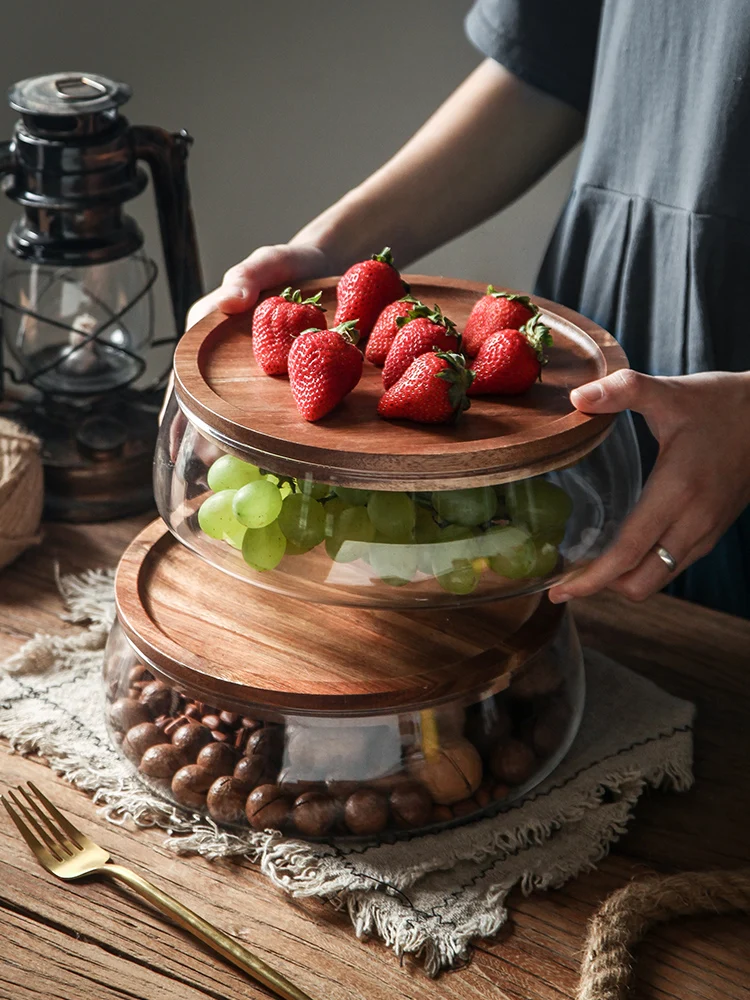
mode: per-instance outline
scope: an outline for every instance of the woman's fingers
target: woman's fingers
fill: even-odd
[[[187,329],[192,326],[212,311],[218,309],[227,314],[242,313],[252,308],[264,290],[280,285],[295,283],[311,277],[325,275],[329,269],[325,255],[318,247],[308,244],[264,246],[255,250],[244,260],[230,268],[224,275],[221,286],[197,301],[188,312]]]
[[[552,588],[548,594],[552,603],[560,603],[575,597],[587,596],[613,584],[617,580],[638,567],[653,547],[665,537],[679,510],[683,490],[679,479],[666,467],[666,463],[658,463],[644,489],[641,499],[625,522],[614,544],[602,555],[576,576]],[[685,552],[675,552],[675,558],[679,560],[684,557]]]

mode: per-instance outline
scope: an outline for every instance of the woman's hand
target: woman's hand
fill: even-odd
[[[245,312],[253,307],[262,291],[280,285],[294,284],[312,277],[325,276],[332,273],[326,254],[318,247],[311,243],[293,243],[261,247],[252,252],[247,258],[229,269],[224,276],[221,286],[195,302],[189,311],[186,325],[188,329],[210,312],[216,309],[228,314]]]
[[[550,590],[549,597],[555,604],[609,587],[634,600],[643,600],[661,589],[699,557],[707,554],[750,501],[750,373],[713,372],[679,377],[651,377],[626,369],[575,390],[570,397],[576,408],[585,413],[613,413],[628,409],[641,413],[659,443],[659,456],[639,501],[611,548],[577,575]],[[652,549],[659,543],[676,559],[676,569],[672,573]]]

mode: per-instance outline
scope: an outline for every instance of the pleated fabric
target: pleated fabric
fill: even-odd
[[[635,369],[654,375],[678,375],[711,370],[750,371],[750,329],[745,302],[750,275],[750,0],[489,0],[478,0],[467,17],[467,33],[477,47],[528,83],[587,113],[585,140],[574,185],[541,266],[535,291],[585,314],[617,336]],[[710,554],[696,563],[669,588],[674,594],[750,618],[750,507]],[[658,450],[642,419],[636,421],[646,475],[652,466]]]

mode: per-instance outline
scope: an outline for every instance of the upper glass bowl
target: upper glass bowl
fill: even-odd
[[[286,379],[267,377],[256,367],[248,337],[251,318],[210,315],[185,335],[175,355],[175,386],[164,413],[155,459],[155,497],[160,514],[175,536],[215,567],[277,593],[313,602],[379,607],[456,606],[544,590],[604,551],[637,498],[641,482],[637,446],[629,415],[589,417],[572,409],[569,390],[627,364],[623,353],[607,333],[568,310],[537,299],[555,340],[542,381],[521,398],[478,398],[456,426],[439,427],[383,421],[374,412],[382,388],[380,371],[367,364],[360,386],[327,418],[312,426],[297,415]],[[483,285],[407,276],[416,297],[439,305],[461,328]],[[305,290],[322,288],[324,305],[335,300],[335,279],[308,283]]]

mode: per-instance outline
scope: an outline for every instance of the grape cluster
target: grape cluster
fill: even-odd
[[[255,571],[273,570],[285,556],[302,555],[322,544],[331,560],[342,563],[363,559],[382,582],[401,587],[419,578],[434,577],[445,591],[458,595],[471,594],[486,570],[512,581],[548,577],[555,569],[573,502],[562,488],[541,477],[498,486],[418,493],[374,491],[316,483],[310,480],[278,477],[230,455],[223,455],[210,466],[207,479],[211,491],[197,511],[201,531],[240,550],[246,563]]]

